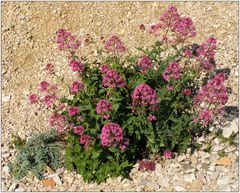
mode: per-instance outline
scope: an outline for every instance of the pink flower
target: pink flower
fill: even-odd
[[[155,163],[153,161],[149,160],[141,160],[139,163],[139,170],[142,171],[149,170],[150,171],[154,171],[155,169]]]
[[[83,118],[83,116],[78,116],[77,119],[77,121],[81,121]]]
[[[183,92],[184,95],[187,96],[191,95],[192,92],[191,89],[184,89]]]
[[[47,95],[43,97],[41,101],[46,104],[46,105],[50,107],[51,106],[55,103],[54,102],[59,98],[57,96],[51,95]]]
[[[56,38],[56,42],[58,46],[59,49],[61,50],[74,49],[74,50],[78,49],[78,48],[81,44],[80,40],[79,39],[78,40],[76,36],[71,34],[72,33],[64,29],[60,29],[57,31]]]
[[[28,98],[30,104],[33,104],[38,102],[39,100],[39,98],[37,94],[31,94]]]
[[[135,107],[139,106],[143,106],[156,105],[157,101],[158,102],[157,98],[157,94],[155,90],[153,89],[148,85],[144,83],[140,84],[134,89],[134,90],[132,94],[132,101],[133,99],[132,106],[132,111],[135,112]]]
[[[123,152],[127,147],[129,144],[129,139],[125,139],[125,141],[120,144],[119,147]]]
[[[215,58],[215,52],[217,47],[216,44],[216,39],[214,37],[210,37],[200,45],[196,50],[197,54],[196,60],[199,61],[203,68],[204,69],[209,71],[213,70],[215,63],[213,62]]]
[[[73,132],[78,135],[83,135],[84,131],[84,127],[81,125],[77,125],[79,126],[73,126]]]
[[[99,101],[97,105],[96,110],[97,114],[105,113],[111,111],[112,109],[112,104],[106,100],[103,99],[99,100]]]
[[[164,153],[164,157],[167,158],[171,158],[173,154],[172,151],[168,150],[165,150]]]
[[[79,90],[84,88],[84,85],[81,81],[77,80],[73,82],[70,88],[71,92],[71,93],[75,94],[78,93]]]
[[[210,109],[206,109],[202,110],[199,114],[199,117],[201,121],[201,123],[205,126],[207,126],[212,120],[212,113]]]
[[[80,111],[79,107],[77,107],[71,106],[71,108],[70,106],[68,110],[69,116],[73,116],[80,112]]]
[[[100,72],[104,74],[105,74],[111,69],[109,65],[107,64],[103,64],[100,68]]]
[[[148,69],[152,69],[152,63],[151,58],[148,57],[148,56],[144,56],[138,59],[137,67],[138,65],[140,68],[141,73],[142,72],[146,72]]]
[[[80,144],[84,145],[85,147],[89,145],[92,139],[93,138],[89,135],[82,135],[80,138]]]
[[[49,118],[49,122],[50,126],[56,126],[58,131],[61,132],[63,132],[66,128],[66,118],[60,114],[58,113],[53,113]]]
[[[176,62],[173,62],[169,64],[167,68],[166,68],[162,74],[164,81],[165,79],[168,83],[170,80],[170,78],[174,78],[172,79],[176,80],[180,79],[181,75],[181,69],[180,65]]]
[[[48,90],[48,88],[50,84],[46,81],[42,81],[39,85],[39,90],[43,92],[49,91]]]
[[[167,85],[167,89],[168,91],[172,91],[174,88],[174,86],[172,85]]]
[[[125,80],[124,80],[116,70],[110,69],[105,73],[107,74],[104,74],[102,82],[103,86],[109,88],[122,88],[126,86]]]
[[[198,116],[201,121],[205,126],[209,124],[212,120],[213,118],[223,114],[224,110],[224,107],[228,100],[228,94],[226,86],[224,84],[225,78],[224,74],[221,73],[216,75],[205,85],[203,85],[197,93],[197,94],[194,98],[194,107],[196,110],[198,114]]]
[[[100,137],[102,146],[110,147],[111,146],[115,146],[122,142],[123,138],[123,131],[119,124],[110,122],[105,125],[104,126],[101,131],[101,135]]]
[[[156,116],[152,115],[150,115],[146,118],[150,121],[156,121],[157,117],[156,119]]]
[[[81,62],[75,59],[72,59],[69,64],[69,65],[73,72],[76,72],[80,74],[83,73],[84,69],[84,65],[81,63],[79,63]]]
[[[126,49],[123,43],[119,37],[115,35],[112,36],[105,42],[104,47],[107,51],[115,53],[122,52],[124,52]]]

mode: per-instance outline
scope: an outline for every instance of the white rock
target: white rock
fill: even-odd
[[[219,191],[231,191],[231,189],[229,185],[222,184],[217,187],[219,187]]]
[[[232,132],[236,133],[238,130],[238,118],[234,119],[230,124],[231,125],[222,128],[223,132],[224,133],[222,133],[225,138],[231,137],[229,136],[233,133]]]
[[[147,179],[143,179],[139,182],[138,186],[144,186],[148,183],[151,182]]]
[[[166,176],[161,180],[159,181],[159,185],[166,188],[170,185],[169,184],[170,179]]]
[[[11,96],[3,96],[2,98],[2,102],[8,102],[11,98]]]
[[[194,174],[193,173],[191,174],[185,174],[184,176],[184,180],[187,182],[191,182],[195,180],[196,179]]]
[[[24,192],[25,191],[24,188],[20,187],[15,190],[17,192]]]
[[[219,185],[225,185],[229,184],[230,178],[229,180],[229,176],[224,176],[220,178],[217,180],[217,185],[221,186]]]
[[[214,173],[215,169],[216,171],[215,166],[214,167],[213,165],[208,168],[209,171],[213,171]]]
[[[58,174],[52,174],[48,176],[47,177],[47,178],[51,178],[55,181],[57,185],[62,185],[62,182],[59,177]]]
[[[179,155],[177,159],[178,162],[181,162],[186,159],[186,156],[184,155]]]
[[[186,191],[186,189],[184,187],[180,186],[175,186],[174,190],[175,189],[177,191]]]

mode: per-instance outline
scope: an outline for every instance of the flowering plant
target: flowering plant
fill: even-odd
[[[211,125],[218,117],[224,113],[224,107],[228,98],[226,86],[224,84],[225,74],[216,74],[216,65],[214,60],[216,49],[216,39],[212,36],[200,44],[188,44],[186,40],[197,35],[192,19],[180,15],[174,6],[169,6],[168,10],[160,17],[159,21],[146,27],[142,24],[139,28],[156,36],[157,40],[155,44],[145,49],[139,48],[141,55],[127,54],[127,49],[120,37],[114,35],[105,41],[102,49],[98,51],[98,57],[93,60],[83,57],[78,57],[76,51],[81,45],[81,41],[65,29],[58,30],[56,36],[56,42],[59,49],[63,51],[69,52],[69,67],[75,74],[75,79],[69,86],[70,95],[61,97],[56,95],[57,86],[44,81],[39,84],[39,91],[45,95],[41,97],[37,94],[30,94],[29,99],[30,103],[40,105],[52,110],[49,120],[50,125],[61,133],[66,133],[66,141],[65,162],[68,169],[75,169],[87,181],[95,180],[100,182],[111,176],[126,175],[134,162],[143,156],[141,152],[147,151],[148,155],[163,154],[168,158],[172,157],[172,152],[184,152],[195,136],[199,135]],[[53,64],[47,64],[46,69],[49,74],[57,76]]]

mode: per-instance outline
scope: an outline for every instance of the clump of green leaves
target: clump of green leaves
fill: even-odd
[[[68,170],[76,170],[76,172],[82,175],[84,181],[88,182],[95,181],[98,183],[105,181],[109,177],[114,177],[121,176],[126,177],[132,167],[133,164],[129,162],[124,154],[120,152],[118,148],[114,148],[104,149],[102,148],[93,141],[90,147],[83,147],[79,142],[79,137],[71,132],[67,137],[67,142],[68,144],[65,153],[65,165]]]
[[[61,153],[60,141],[59,136],[54,129],[46,133],[36,134],[28,140],[24,140],[19,137],[15,136],[12,142],[18,150],[18,152],[15,161],[9,164],[10,173],[17,179],[20,179],[26,176],[30,171],[34,175],[39,179],[43,178],[44,171],[46,166],[48,166],[54,170],[58,169],[61,165],[61,161],[63,156]]]

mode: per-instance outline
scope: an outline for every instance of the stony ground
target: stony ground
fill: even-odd
[[[127,191],[238,191],[238,146],[232,146],[221,142],[220,138],[200,139],[204,142],[210,140],[212,144],[212,153],[203,151],[205,144],[202,148],[190,155],[189,153],[173,159],[163,160],[158,163],[155,172],[143,172],[137,171],[137,167],[131,171],[132,180],[120,179],[110,179],[105,183],[99,185],[83,183],[81,176],[61,170],[54,174],[47,174],[49,178],[53,178],[57,182],[57,186],[53,187],[43,186],[42,182],[30,176],[19,182],[14,180],[9,176],[6,165],[15,155],[14,151],[8,149],[9,140],[12,133],[18,134],[22,137],[27,137],[36,132],[48,129],[46,112],[36,115],[32,107],[26,103],[27,94],[36,91],[37,83],[47,78],[42,70],[45,64],[49,62],[56,64],[60,72],[70,75],[64,53],[56,51],[53,38],[56,30],[61,27],[68,28],[74,33],[83,37],[89,33],[95,40],[102,36],[107,37],[112,34],[119,34],[131,51],[135,47],[151,44],[154,40],[152,36],[142,33],[137,26],[142,23],[147,24],[156,21],[169,3],[161,2],[127,2],[123,3],[117,2],[94,3],[78,2],[65,3],[61,2],[32,2],[2,2],[2,9],[2,129],[2,155],[1,159],[2,167],[2,190],[19,191]],[[229,67],[231,71],[227,84],[232,90],[228,104],[230,106],[238,106],[238,35],[237,31],[238,7],[238,2],[218,2],[212,3],[194,2],[174,3],[181,13],[191,17],[195,23],[198,34],[192,42],[200,42],[213,33],[218,40],[219,48],[216,61],[220,69]],[[229,125],[223,127],[228,136],[229,130],[237,130],[237,117],[228,121]],[[96,54],[93,47],[90,45],[83,48],[82,53]],[[225,155],[218,156],[224,151]]]

